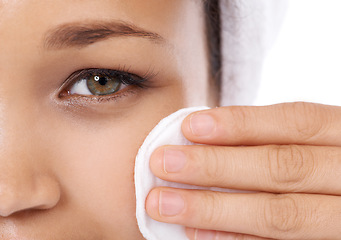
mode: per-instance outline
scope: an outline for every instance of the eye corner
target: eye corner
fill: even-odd
[[[58,97],[59,98],[64,98],[71,95],[70,92],[69,88],[68,90],[67,87],[64,87],[60,92],[59,90]]]

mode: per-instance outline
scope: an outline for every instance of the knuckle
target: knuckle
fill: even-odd
[[[276,234],[279,236],[284,233],[287,234],[294,233],[298,232],[301,226],[301,222],[299,216],[299,212],[297,202],[294,198],[288,195],[279,195],[272,198],[266,200],[265,207],[264,215],[265,227],[266,231],[272,233]]]
[[[250,124],[248,124],[248,120],[252,117],[250,115],[251,113],[248,107],[233,106],[227,108],[227,114],[232,121],[229,122],[230,128],[228,129],[234,133],[233,135],[236,136],[243,138],[249,131],[247,131],[248,128]]]
[[[224,205],[223,201],[220,197],[220,194],[218,193],[209,192],[205,192],[202,199],[202,209],[206,209],[205,210],[200,217],[201,221],[204,226],[214,226],[221,225],[224,221],[224,217],[225,219],[224,213],[227,211],[223,211],[224,207]]]
[[[288,117],[293,123],[292,127],[295,129],[288,129],[292,132],[296,133],[296,139],[309,140],[315,137],[321,133],[324,129],[325,125],[328,121],[328,114],[326,115],[327,111],[322,114],[321,109],[318,105],[313,103],[299,102],[294,102],[296,103],[291,103],[289,108],[291,115]],[[288,115],[287,109],[283,109],[285,115]]]
[[[204,167],[205,165],[204,172],[204,177],[209,179],[209,182],[212,182],[219,185],[219,184],[223,183],[225,178],[226,172],[226,161],[223,160],[221,156],[225,156],[222,154],[224,154],[223,149],[218,147],[213,148],[209,147],[206,147],[204,151],[205,153],[204,152],[205,157],[203,158],[205,162]]]
[[[309,148],[304,147],[295,145],[287,145],[285,146],[274,146],[270,148],[268,158],[270,182],[271,186],[281,190],[288,190],[292,191],[297,190],[305,184],[305,183],[313,173],[315,168],[315,160],[314,155]]]

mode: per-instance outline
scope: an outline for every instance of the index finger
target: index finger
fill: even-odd
[[[289,144],[303,144],[316,145],[341,146],[341,107],[311,103],[296,102],[294,103],[285,103],[267,106],[235,106],[223,107],[196,112],[190,115],[183,121],[182,128],[184,136],[192,142],[215,145],[248,145]]]

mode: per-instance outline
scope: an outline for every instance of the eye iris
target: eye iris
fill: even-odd
[[[105,77],[95,76],[94,79],[96,81],[101,85],[103,86],[107,84],[108,81],[107,80]]]
[[[87,86],[90,92],[95,95],[108,95],[114,93],[118,91],[122,83],[113,77],[109,77],[104,75],[96,75],[87,79]]]

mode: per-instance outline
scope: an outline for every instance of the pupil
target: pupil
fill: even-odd
[[[105,77],[100,77],[99,81],[98,79],[99,84],[103,86],[107,84],[108,81],[107,80]]]

